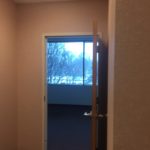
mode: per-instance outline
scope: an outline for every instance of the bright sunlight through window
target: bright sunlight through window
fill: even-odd
[[[67,38],[67,42],[65,38],[59,38],[58,41],[56,38],[53,42],[53,39],[51,38],[52,39],[47,41],[47,80],[48,84],[55,84],[62,85],[60,84],[71,85],[91,85],[92,83],[92,56],[93,44],[91,39],[89,40],[83,39],[85,38],[79,39],[81,40],[75,39],[74,42],[71,38]],[[64,39],[64,43],[63,40]]]

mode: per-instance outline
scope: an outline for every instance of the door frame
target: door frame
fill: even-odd
[[[46,47],[47,37],[60,36],[80,36],[85,35],[89,36],[94,34],[91,32],[75,32],[73,33],[52,33],[48,34],[50,33],[43,34],[42,39],[42,150],[47,150],[47,128],[48,130],[47,123],[47,108],[48,110],[47,105],[48,105],[47,92],[47,81],[46,79],[47,75],[46,71],[47,73],[47,65],[46,61],[47,63],[46,54]],[[99,37],[102,38],[102,32],[98,32]]]
[[[115,42],[116,34],[115,36],[116,30],[116,0],[109,0],[108,5],[108,106],[107,129],[107,150],[113,150],[114,148],[114,89],[115,65]]]

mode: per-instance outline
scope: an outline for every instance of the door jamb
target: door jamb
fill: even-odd
[[[46,72],[46,65],[47,67],[46,60],[46,38],[49,36],[74,36],[78,35],[76,36],[85,35],[93,35],[93,33],[91,32],[77,32],[73,33],[47,33],[42,35],[42,150],[47,150],[47,106],[48,102],[47,95],[47,89]],[[98,32],[98,34],[102,39],[102,32]]]

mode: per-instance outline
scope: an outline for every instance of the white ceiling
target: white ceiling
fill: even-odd
[[[58,2],[65,1],[79,1],[77,0],[13,0],[17,3],[31,3],[36,2],[34,3],[43,2],[57,2],[60,1]]]

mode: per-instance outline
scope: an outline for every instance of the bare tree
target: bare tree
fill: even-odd
[[[83,59],[83,54],[76,56],[70,51],[65,50],[65,46],[64,43],[58,43],[54,42],[56,43],[48,43],[47,46],[47,69],[48,83],[55,84],[82,84],[83,82],[83,76],[86,75],[86,84],[91,83],[92,78],[91,75],[92,71],[91,70],[91,60],[87,59],[84,58],[84,62]],[[86,67],[85,74],[83,74],[83,66],[83,62],[86,66]]]

